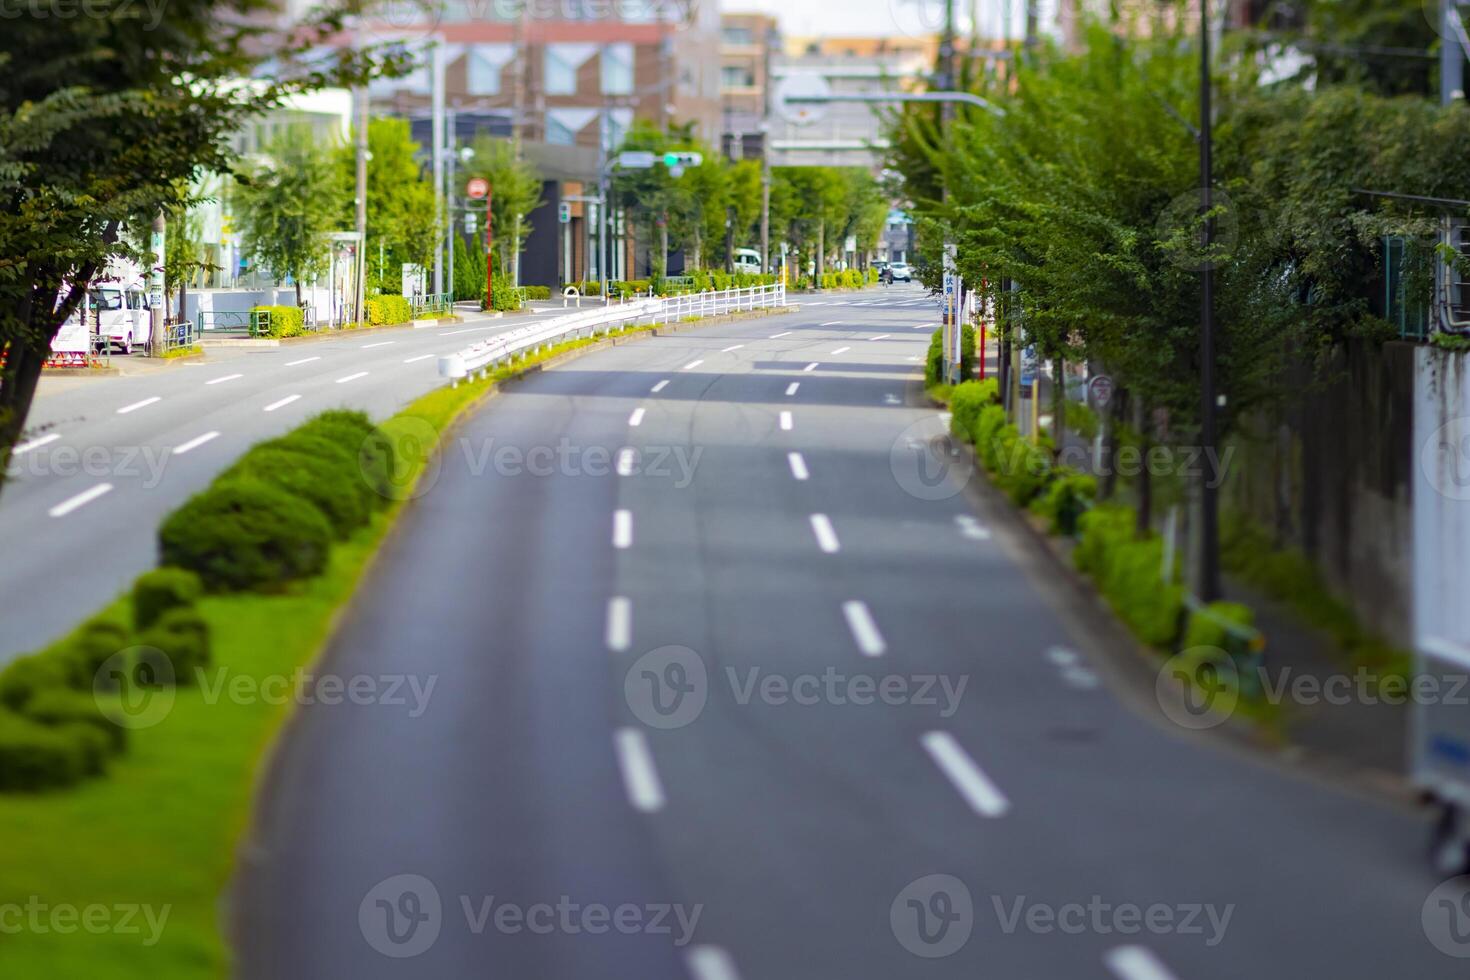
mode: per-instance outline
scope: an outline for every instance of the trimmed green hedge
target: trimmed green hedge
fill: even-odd
[[[131,598],[134,628],[142,630],[152,626],[165,613],[173,609],[191,607],[203,592],[203,586],[197,575],[184,569],[166,567],[149,571],[139,576],[133,587]]]
[[[1136,519],[1133,509],[1120,505],[1108,504],[1095,507],[1080,517],[1078,524],[1082,537],[1073,557],[1077,567],[1094,579],[1103,595],[1118,614],[1145,642],[1162,649],[1171,649],[1180,636],[1184,610],[1185,589],[1178,581],[1162,582],[1163,541],[1154,534],[1141,539],[1135,535]]]
[[[408,323],[413,319],[411,306],[407,298],[400,295],[382,295],[367,298],[365,305],[368,323],[376,326]]]
[[[925,380],[927,385],[934,385],[946,380],[941,377],[943,366],[943,327],[932,333],[926,360]],[[961,348],[961,383],[973,379],[976,369],[976,331],[972,325],[967,324],[962,327]]]
[[[274,338],[286,338],[299,336],[305,333],[304,318],[304,311],[297,307],[280,305],[253,306],[251,314],[263,313],[268,315],[264,330],[265,335]]]
[[[219,592],[279,589],[290,581],[319,573],[323,569],[334,533],[329,521],[314,505],[268,483],[236,476],[214,485],[194,497],[166,518],[159,531],[160,558],[164,564],[175,565],[197,573],[208,590]]]

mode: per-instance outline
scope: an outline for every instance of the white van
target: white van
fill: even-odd
[[[118,281],[100,281],[89,288],[87,304],[89,321],[97,324],[99,337],[105,337],[110,346],[129,355],[135,346],[147,344],[151,329],[151,312],[141,283],[125,284]]]
[[[736,249],[732,267],[735,273],[758,274],[762,272],[761,256],[758,250],[747,248]]]

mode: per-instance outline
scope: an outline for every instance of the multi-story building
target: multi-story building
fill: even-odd
[[[768,114],[769,83],[772,57],[779,45],[779,32],[776,18],[759,13],[728,13],[721,16],[720,56],[723,150],[731,158],[757,158],[761,155],[765,121]]]

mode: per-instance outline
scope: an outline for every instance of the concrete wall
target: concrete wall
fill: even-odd
[[[276,287],[272,288],[245,290],[190,290],[186,297],[187,315],[193,320],[201,310],[208,312],[248,312],[252,307],[260,305],[277,305],[296,306],[296,296],[294,287]],[[303,287],[302,300],[316,307],[320,315],[325,315],[329,298],[329,290],[323,287],[315,288]]]

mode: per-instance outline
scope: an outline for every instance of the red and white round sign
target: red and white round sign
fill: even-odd
[[[466,193],[470,198],[478,200],[486,197],[490,189],[488,181],[483,178],[475,177],[468,181],[466,187]]]

